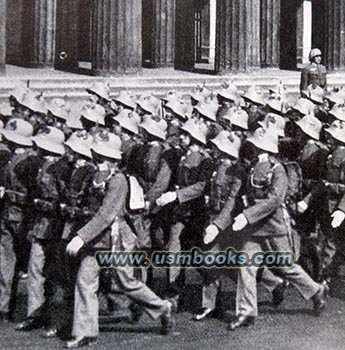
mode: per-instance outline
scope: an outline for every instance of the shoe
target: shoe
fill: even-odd
[[[54,328],[51,328],[47,330],[41,334],[41,337],[46,338],[52,338],[57,337],[58,333],[58,332],[57,328],[53,327]]]
[[[248,327],[254,324],[255,322],[255,317],[251,316],[239,316],[236,321],[234,321],[229,324],[227,329],[230,331],[233,331],[241,327]]]
[[[169,300],[169,305],[168,309],[165,314],[164,313],[161,317],[161,334],[164,335],[168,335],[174,328],[175,324],[175,320],[172,314],[173,314],[174,310],[173,312],[174,307],[172,303]]]
[[[285,295],[286,288],[288,287],[289,283],[288,281],[283,280],[272,292],[272,302],[275,307],[277,307],[281,305],[283,303]]]
[[[326,301],[327,295],[329,290],[327,285],[320,285],[319,291],[312,297],[312,302],[313,300],[315,314],[316,316],[320,316],[324,310],[326,306]]]
[[[41,326],[40,322],[37,319],[33,318],[29,318],[25,320],[17,325],[16,325],[14,329],[17,331],[29,331],[40,328]]]
[[[94,337],[82,337],[66,342],[65,346],[63,347],[69,349],[73,348],[77,348],[85,346],[88,346],[96,342],[98,338]]]
[[[195,316],[194,314],[193,320],[198,321],[202,321],[213,316],[215,310],[210,308],[202,308]]]
[[[131,312],[131,316],[128,320],[127,322],[130,324],[134,325],[138,323],[141,318],[143,314],[143,311],[141,307],[140,307],[136,304],[131,304],[129,308]]]

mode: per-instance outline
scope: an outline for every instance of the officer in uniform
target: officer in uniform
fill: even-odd
[[[10,305],[10,300],[14,301],[17,295],[11,295],[11,291],[16,292],[16,286],[20,265],[26,265],[27,261],[20,263],[23,259],[27,260],[28,253],[30,249],[30,246],[27,235],[30,201],[29,189],[30,183],[33,179],[30,170],[30,166],[34,164],[35,154],[32,149],[33,144],[31,138],[33,131],[32,126],[27,122],[21,119],[12,118],[6,125],[5,129],[1,130],[4,139],[10,149],[7,150],[6,157],[10,156],[12,149],[12,156],[4,166],[3,171],[1,195],[3,199],[0,224],[0,314],[2,319],[8,319],[12,317],[14,305]]]
[[[321,63],[322,59],[322,55],[321,50],[317,48],[313,48],[310,52],[309,56],[310,64],[304,68],[301,74],[300,88],[301,96],[305,93],[303,92],[307,90],[310,85],[314,87],[318,86],[323,89],[326,94],[327,90],[327,72],[325,67]]]
[[[97,265],[94,254],[96,250],[107,250],[127,252],[135,251],[137,246],[137,239],[126,220],[126,212],[129,188],[126,176],[118,167],[118,163],[121,159],[121,141],[115,134],[103,132],[100,134],[96,134],[94,143],[92,147],[94,158],[98,168],[93,181],[91,196],[94,200],[93,208],[97,212],[87,224],[77,231],[77,234],[67,246],[67,252],[74,257],[80,251],[81,264],[79,268],[75,290],[75,296],[73,330],[74,340],[67,342],[66,348],[75,348],[89,344],[95,341],[99,333],[98,318],[98,310],[99,306],[97,293],[99,286],[99,273],[100,269]],[[134,269],[130,267],[117,267],[111,271],[116,284],[132,301],[138,304],[154,319],[160,317],[162,324],[162,332],[166,335],[172,328],[173,324],[172,313],[173,305],[167,300],[162,300],[148,288],[145,284],[134,277]]]
[[[241,251],[245,251],[251,259],[254,253],[267,251],[278,252],[292,252],[290,241],[291,231],[289,219],[285,206],[285,197],[288,187],[288,179],[284,168],[273,155],[278,153],[278,136],[259,127],[248,140],[253,146],[252,168],[247,179],[245,193],[248,200],[248,206],[240,214],[235,217],[232,227],[233,231],[242,231],[243,241]],[[234,330],[240,327],[252,325],[258,314],[257,304],[256,277],[259,266],[241,266],[238,275],[236,306],[237,319],[229,324],[229,330]],[[296,286],[305,299],[313,298],[315,313],[319,315],[325,307],[325,297],[326,287],[313,281],[309,275],[298,265],[294,264],[291,268],[279,269],[284,278]]]

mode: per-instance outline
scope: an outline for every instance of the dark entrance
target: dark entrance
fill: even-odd
[[[90,74],[92,67],[92,46],[91,42],[92,38],[92,0],[57,0],[56,29],[56,40],[55,63],[55,68],[57,69]]]
[[[217,23],[217,0],[176,0],[176,24],[175,63],[175,69],[199,72],[212,73],[216,73],[216,62],[217,54],[216,39],[217,35],[216,31]]]

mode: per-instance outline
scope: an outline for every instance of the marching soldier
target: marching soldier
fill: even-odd
[[[30,166],[34,166],[35,154],[32,149],[33,144],[31,138],[33,131],[32,126],[27,122],[21,119],[12,118],[6,125],[5,129],[1,130],[4,139],[12,151],[12,155],[7,164],[3,169],[1,196],[3,200],[3,206],[1,211],[0,232],[0,314],[2,319],[8,319],[12,317],[14,305],[10,305],[11,298],[15,301],[16,295],[11,296],[11,291],[16,291],[16,287],[12,287],[17,281],[19,269],[27,264],[28,253],[30,246],[27,235],[30,201],[29,187],[34,178],[30,170]],[[11,154],[9,148],[6,153],[6,158]]]
[[[100,269],[95,262],[94,254],[96,250],[108,250],[113,249],[117,251],[130,252],[135,251],[137,247],[137,240],[126,220],[126,212],[128,192],[128,182],[125,175],[118,167],[118,163],[121,159],[121,141],[116,135],[104,132],[96,135],[92,149],[98,169],[94,177],[91,194],[94,199],[94,209],[96,213],[88,223],[77,231],[77,235],[72,240],[67,247],[67,252],[74,257],[80,252],[81,263],[79,268],[75,290],[75,297],[73,331],[74,340],[67,343],[66,348],[75,348],[89,344],[96,341],[99,332],[98,321],[98,298],[97,293],[99,286],[99,273]],[[167,300],[162,300],[151,291],[145,284],[134,277],[134,269],[130,267],[118,267],[112,270],[113,277],[118,287],[132,300],[142,306],[147,313],[154,319],[160,317],[162,324],[162,332],[166,334],[171,330],[173,325],[172,312],[172,304]]]
[[[32,186],[33,203],[35,211],[35,216],[30,233],[32,242],[29,262],[28,279],[28,301],[27,318],[14,328],[19,331],[27,331],[44,326],[51,327],[51,314],[50,310],[57,283],[56,278],[59,274],[57,272],[57,247],[61,237],[63,227],[63,223],[60,213],[59,207],[60,193],[59,178],[61,170],[59,163],[60,157],[65,153],[63,132],[53,127],[46,126],[41,128],[37,134],[32,138],[39,151],[41,159],[36,180]]]
[[[233,231],[242,231],[243,242],[241,250],[246,252],[250,258],[257,252],[265,252],[269,251],[278,252],[291,252],[289,218],[284,205],[285,197],[288,187],[288,179],[283,166],[273,155],[278,153],[278,136],[268,132],[259,127],[248,141],[253,145],[252,169],[247,179],[245,193],[249,204],[240,214],[235,217],[232,227]],[[252,266],[240,267],[238,274],[236,305],[237,319],[229,324],[229,330],[234,330],[240,327],[252,325],[258,315],[256,285],[256,277],[259,266]],[[326,287],[315,282],[311,278],[299,265],[295,264],[291,268],[279,269],[283,277],[296,286],[306,300],[312,298],[317,316],[325,309],[325,297]]]
[[[223,130],[215,139],[211,140],[215,150],[213,156],[216,162],[213,174],[208,184],[205,199],[209,224],[206,229],[204,240],[206,244],[205,250],[210,251],[223,251],[230,247],[238,251],[240,239],[234,233],[227,230],[231,223],[233,217],[241,212],[242,202],[241,192],[246,170],[238,159],[241,141],[235,134]],[[218,290],[220,286],[220,275],[223,272],[230,276],[234,281],[237,276],[235,270],[203,269],[200,271],[204,281],[202,292],[202,307],[199,313],[195,315],[194,320],[201,321],[213,314],[216,309],[216,299]],[[283,301],[285,286],[280,278],[275,276],[269,270],[264,269],[262,273],[262,280],[269,291],[273,292],[273,304],[278,305]]]

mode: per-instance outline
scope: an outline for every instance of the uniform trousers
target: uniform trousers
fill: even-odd
[[[250,267],[241,267],[239,270],[238,277],[236,303],[236,315],[250,316],[255,317],[258,315],[256,278],[259,267],[257,266],[252,266]],[[252,237],[243,243],[241,250],[246,252],[251,257],[258,252],[291,252],[291,246],[287,235],[280,236],[276,236]],[[296,287],[304,298],[308,300],[318,292],[321,286],[313,280],[298,264],[295,264],[291,267],[276,269],[282,277]]]

